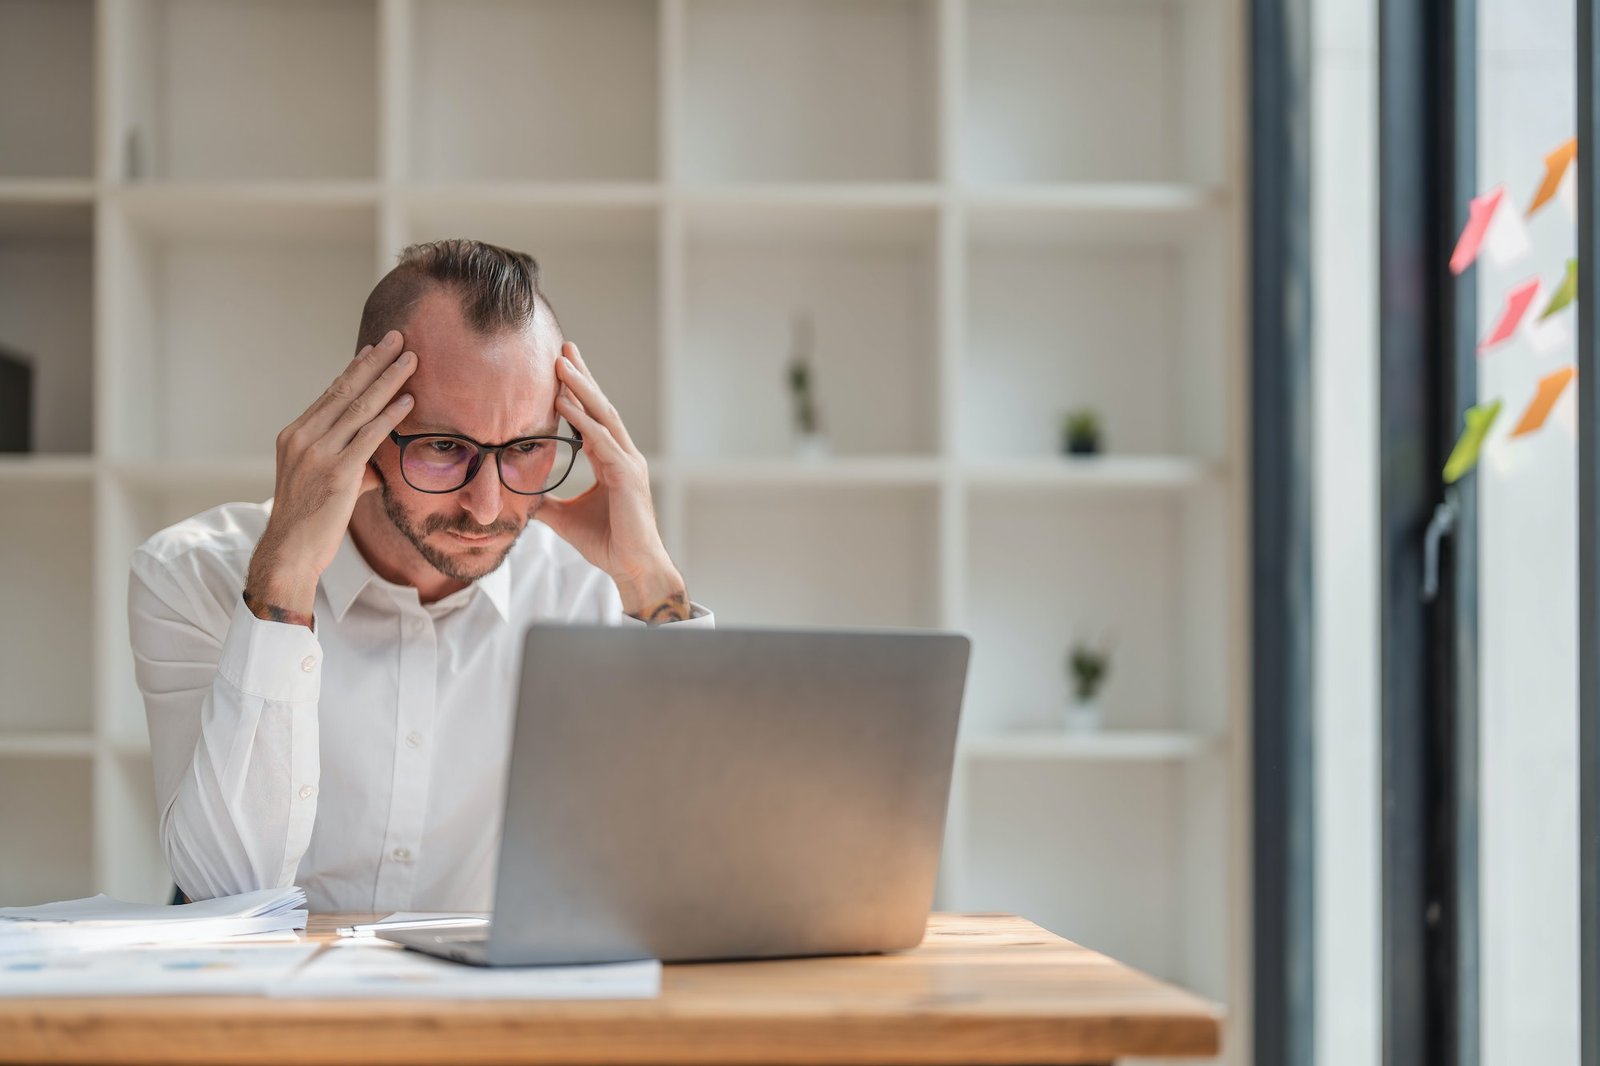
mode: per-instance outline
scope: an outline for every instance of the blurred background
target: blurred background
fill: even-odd
[[[1229,1062],[1379,1062],[1395,1023],[1383,810],[1386,470],[1381,397],[1380,108],[1406,105],[1380,89],[1379,0],[0,0],[0,601],[0,904],[108,893],[166,899],[144,719],[126,642],[128,555],[155,530],[218,503],[271,495],[273,438],[349,359],[364,295],[410,241],[475,236],[534,254],[552,303],[649,458],[663,535],[690,587],[724,624],[944,626],[975,638],[937,906],[1011,911],[1226,1004]],[[1445,1062],[1579,1061],[1576,399],[1571,390],[1538,436],[1511,442],[1509,414],[1488,437],[1466,516],[1477,650],[1464,759],[1476,777],[1462,895],[1468,1044]],[[1481,180],[1526,204],[1550,150],[1575,133],[1573,0],[1427,0],[1412,27],[1448,36],[1473,95],[1448,101],[1451,128],[1468,137],[1474,184],[1447,197],[1451,241]],[[1531,260],[1480,266],[1460,284],[1480,334],[1495,324],[1506,287],[1532,272],[1553,283],[1576,246],[1570,213],[1530,219]],[[1260,513],[1303,494],[1307,521],[1288,627],[1264,614]],[[1475,388],[1517,409],[1575,347],[1521,342],[1472,368]],[[1259,251],[1287,216],[1263,157],[1278,147],[1301,167],[1282,176],[1307,238],[1281,273]],[[1305,324],[1304,352],[1272,349],[1258,311],[1280,276],[1300,279],[1287,319]],[[1303,356],[1304,379],[1285,405],[1262,399],[1261,370]],[[1283,145],[1251,145],[1263,99],[1290,119]],[[1261,686],[1263,671],[1290,660],[1301,703]],[[1302,724],[1303,744],[1267,751],[1252,734]],[[1276,484],[1258,468],[1279,454],[1303,465]]]

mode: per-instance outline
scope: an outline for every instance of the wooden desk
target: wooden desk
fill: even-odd
[[[1219,1050],[1219,1009],[1016,917],[991,914],[934,914],[923,946],[902,955],[668,966],[660,999],[622,1002],[510,1002],[302,1001],[252,998],[168,998],[0,1000],[0,1062],[288,1064],[292,1063],[849,1064],[853,1066],[1104,1063],[1125,1055],[1207,1056]],[[372,915],[314,916],[308,936],[330,940],[335,926]]]

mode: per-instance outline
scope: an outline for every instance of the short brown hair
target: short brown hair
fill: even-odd
[[[554,312],[541,289],[539,264],[531,255],[473,239],[451,239],[409,245],[401,251],[397,265],[376,284],[364,304],[356,348],[377,344],[389,330],[403,327],[423,294],[435,287],[448,289],[458,295],[465,320],[476,332],[486,335],[525,328],[535,320],[541,307],[556,321]]]

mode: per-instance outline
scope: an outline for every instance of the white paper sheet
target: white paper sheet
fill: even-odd
[[[491,917],[487,912],[395,912],[375,922],[342,927],[337,930],[339,937],[373,937],[378,930],[386,927],[413,928],[454,928],[486,925]]]
[[[661,964],[655,960],[584,966],[522,967],[478,967],[437,959],[381,940],[353,939],[334,943],[319,956],[270,988],[273,996],[297,998],[540,999],[644,999],[658,996],[661,988]]]
[[[0,997],[60,997],[178,995],[260,995],[316,953],[317,944],[298,943],[289,945],[265,944],[188,947],[149,946],[93,951],[58,952],[11,955],[0,960]]]

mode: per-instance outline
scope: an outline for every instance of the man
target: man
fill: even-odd
[[[489,910],[523,628],[530,621],[710,626],[713,617],[693,603],[656,530],[645,461],[539,289],[538,266],[526,255],[471,240],[411,246],[367,298],[354,362],[277,438],[276,495],[267,504],[222,506],[158,533],[133,556],[129,601],[131,644],[149,721],[162,845],[180,889],[198,899],[297,882],[315,910]],[[595,472],[595,487],[571,500],[552,498],[580,447]]]

